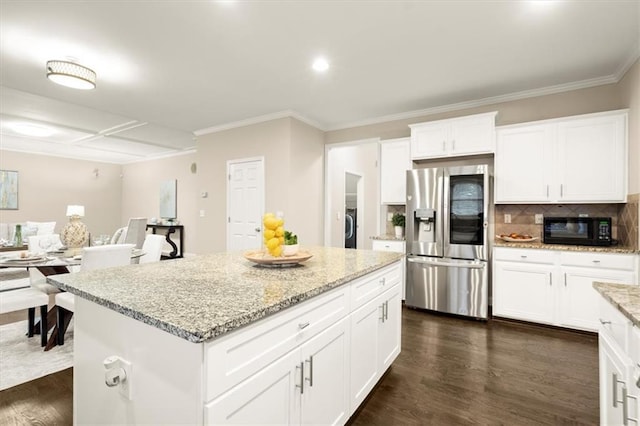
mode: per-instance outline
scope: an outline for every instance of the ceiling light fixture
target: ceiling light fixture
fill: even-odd
[[[46,63],[47,76],[50,80],[58,84],[68,87],[83,90],[88,90],[96,88],[96,74],[93,70],[73,62],[61,60],[51,60]]]
[[[326,59],[322,58],[317,58],[313,63],[312,67],[315,71],[322,72],[328,70],[329,66],[329,64]]]
[[[57,132],[50,127],[37,124],[33,123],[21,122],[14,122],[8,123],[5,126],[17,133],[24,135],[36,137],[48,137]]]

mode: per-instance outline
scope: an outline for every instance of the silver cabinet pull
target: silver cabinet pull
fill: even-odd
[[[447,141],[443,140],[442,145],[442,150],[445,151],[446,151],[446,142]]]
[[[602,325],[611,324],[613,323],[609,320],[604,320],[600,318],[599,320]]]
[[[626,402],[627,398],[630,398],[637,401],[637,397],[633,395],[628,395],[627,393],[626,386],[623,390],[623,394],[625,397],[625,405],[623,405],[623,412],[624,416],[623,420],[623,424],[628,424],[629,420],[634,422],[634,423],[638,424],[638,419],[636,418],[630,417],[628,413],[627,403]]]
[[[304,390],[304,362],[300,362],[300,364],[298,365],[296,365],[296,370],[300,369],[300,385],[296,384],[295,386],[300,388],[300,393],[303,394]]]
[[[304,361],[309,363],[309,377],[304,379],[307,380],[309,382],[309,386],[312,387],[313,387],[313,355],[311,355],[309,359],[309,360]]]
[[[622,403],[623,421],[623,425],[626,426],[628,425],[628,415],[627,388],[623,384],[622,389]]]
[[[300,330],[304,329],[310,325],[311,324],[307,321],[307,322],[301,323],[300,322],[298,326]]]
[[[618,401],[617,396],[617,386],[618,382],[616,373],[612,373],[612,405],[615,409],[617,406]]]
[[[384,286],[386,283],[386,277],[384,277],[380,279],[379,282],[380,284]]]
[[[560,196],[563,197],[563,184],[561,184],[560,187]]]
[[[564,286],[567,287],[567,275],[568,274],[564,273]]]
[[[384,303],[380,305],[381,313],[381,315],[379,319],[384,323],[385,319],[384,308]]]
[[[525,255],[522,255],[520,257],[523,259],[525,259],[529,256]]]
[[[547,183],[546,188],[546,195],[548,199],[549,197],[549,186]]]
[[[553,285],[552,278],[552,274],[553,273],[549,272],[549,285],[551,286]]]
[[[385,309],[385,319],[388,320],[388,301],[386,301],[385,304],[386,308]]]
[[[596,260],[592,260],[592,262],[597,264],[600,263],[600,260],[594,259]]]

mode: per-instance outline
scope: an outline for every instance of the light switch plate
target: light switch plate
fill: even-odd
[[[535,214],[535,224],[543,224],[544,220],[543,219],[543,214]]]
[[[511,214],[504,214],[504,223],[506,224],[510,224],[511,222]]]
[[[389,212],[387,214],[387,221],[391,221],[393,217],[393,213]]]

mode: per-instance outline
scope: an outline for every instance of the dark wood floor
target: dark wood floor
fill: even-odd
[[[597,425],[599,420],[597,336],[500,321],[481,322],[425,313],[404,308],[403,313],[403,337],[401,354],[361,408],[350,420],[351,425],[536,425],[580,424]],[[58,373],[0,392],[0,425],[72,425],[72,368]]]
[[[541,425],[576,424],[597,425],[599,421],[598,360],[597,336],[504,321],[478,322],[471,320],[431,314],[404,308],[402,352],[363,406],[351,419],[351,425]]]

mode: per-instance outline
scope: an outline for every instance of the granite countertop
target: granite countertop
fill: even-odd
[[[380,240],[399,241],[405,241],[405,237],[397,237],[394,235],[388,234],[383,235],[373,236],[369,239],[376,240]]]
[[[636,285],[615,284],[611,283],[594,282],[593,287],[607,300],[630,320],[635,326],[640,327],[640,287]]]
[[[160,262],[49,276],[47,281],[59,288],[192,342],[204,342],[299,303],[401,259],[402,254],[398,253],[323,247],[303,247],[314,256],[299,266],[284,268],[269,268],[261,267],[245,259],[241,252],[217,253]]]
[[[546,244],[538,240],[530,242],[508,242],[496,238],[494,241],[494,247],[507,247],[533,249],[541,249],[563,251],[595,252],[606,253],[622,253],[631,254],[640,253],[640,251],[627,246],[590,246],[570,245]]]

